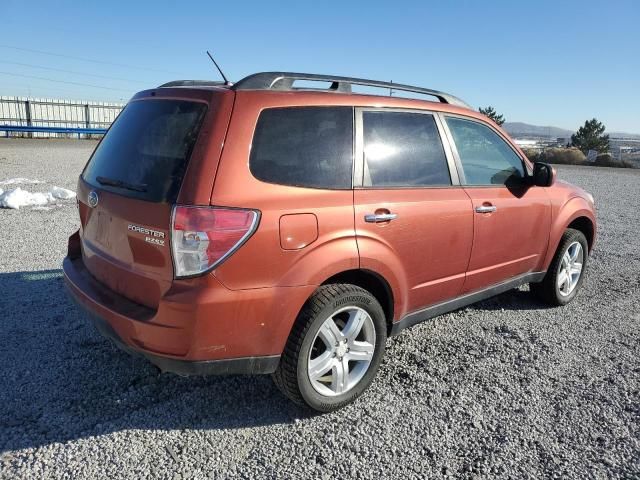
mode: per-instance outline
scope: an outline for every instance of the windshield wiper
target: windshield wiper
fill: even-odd
[[[146,184],[142,184],[138,185],[129,183],[121,180],[113,179],[101,176],[97,176],[96,179],[101,185],[105,185],[117,187],[133,191],[140,192],[147,192]]]

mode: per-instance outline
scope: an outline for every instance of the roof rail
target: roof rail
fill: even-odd
[[[178,80],[174,81],[171,81],[161,85],[157,88],[179,87],[186,86],[229,86],[224,82],[220,81],[198,80]]]
[[[351,93],[351,85],[357,85],[404,91],[427,95],[437,98],[440,102],[471,109],[471,107],[459,98],[444,92],[425,88],[395,83],[357,78],[303,73],[283,72],[263,72],[250,75],[235,83],[231,88],[235,90],[295,90],[294,82],[299,80],[331,82],[330,87],[326,90],[345,93]]]

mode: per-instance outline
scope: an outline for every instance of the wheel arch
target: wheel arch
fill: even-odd
[[[370,292],[378,301],[382,307],[385,314],[387,324],[389,331],[392,325],[394,316],[394,297],[392,289],[388,281],[381,275],[368,269],[349,269],[333,275],[325,280],[322,285],[337,283],[346,283],[358,286]]]
[[[591,251],[595,242],[596,234],[596,222],[592,207],[588,204],[586,200],[580,197],[573,197],[561,207],[552,224],[547,252],[543,265],[545,271],[548,269],[557,249],[563,234],[567,228],[574,228],[582,232],[587,238],[589,249]]]
[[[595,228],[594,224],[591,219],[585,216],[579,216],[571,221],[567,227],[580,231],[585,235],[589,247],[589,251],[591,251],[593,246],[595,233]]]

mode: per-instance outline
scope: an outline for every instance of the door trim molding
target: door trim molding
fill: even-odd
[[[466,294],[413,312],[406,315],[398,321],[392,324],[390,336],[396,335],[405,329],[435,317],[458,309],[505,292],[518,287],[526,283],[541,282],[547,272],[530,272],[525,274],[514,277],[508,280],[477,291]]]

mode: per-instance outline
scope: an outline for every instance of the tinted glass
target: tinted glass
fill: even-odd
[[[185,101],[163,100],[145,100],[129,103],[113,124],[97,148],[84,171],[83,178],[91,184],[120,194],[154,202],[174,202],[182,182],[187,163],[206,110],[206,104]],[[110,184],[125,183],[129,188],[118,187]]]
[[[266,182],[295,186],[334,189],[349,189],[352,185],[353,112],[351,107],[296,107],[267,109],[261,113],[255,132],[250,159],[250,170],[255,177]]]
[[[476,122],[448,116],[447,122],[452,134],[459,154],[467,184],[474,185],[504,184],[511,180],[524,177],[523,162],[510,146],[496,133],[488,127]]]
[[[380,112],[364,111],[363,116],[365,166],[364,171],[364,185],[376,187],[414,187],[451,185],[446,158],[433,115],[396,112]]]

